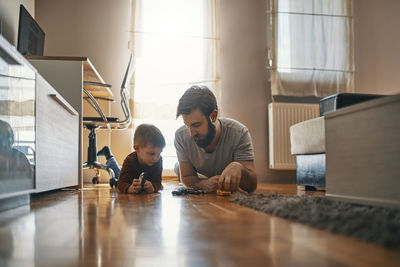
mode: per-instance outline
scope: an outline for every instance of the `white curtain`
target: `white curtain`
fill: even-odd
[[[270,21],[269,38],[270,42],[269,47],[271,89],[272,95],[297,96],[311,96],[322,97],[342,92],[354,92],[353,31],[353,0],[270,0],[269,4]]]
[[[133,54],[136,62],[135,74],[131,84],[133,100],[132,112],[134,120],[134,128],[142,123],[150,123],[159,127],[166,139],[167,144],[162,155],[164,162],[164,169],[172,169],[176,161],[176,153],[173,144],[175,130],[182,125],[182,120],[176,120],[176,109],[179,99],[187,88],[195,84],[205,85],[215,92],[218,98],[217,51],[218,45],[217,22],[217,0],[133,0],[133,29],[131,37]]]

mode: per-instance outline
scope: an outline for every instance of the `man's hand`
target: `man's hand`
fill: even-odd
[[[227,191],[233,192],[238,191],[240,184],[242,176],[242,171],[243,167],[241,163],[237,162],[231,162],[224,170],[220,176],[219,178],[218,185],[218,189],[221,189]]]
[[[150,181],[146,180],[144,186],[143,185],[144,190],[148,193],[154,193],[154,191],[155,191],[153,186]]]
[[[140,184],[139,179],[133,179],[133,181],[129,188],[128,189],[128,193],[132,193],[136,194],[139,193],[140,189],[141,189],[141,185]]]
[[[218,174],[217,176],[213,176],[207,179],[202,180],[195,186],[198,188],[205,191],[206,192],[211,193],[216,192],[216,191],[218,187],[218,182],[220,177]]]
[[[256,189],[257,185],[257,175],[256,177],[254,162],[252,161],[240,161],[238,162],[231,162],[224,170],[221,175],[213,176],[205,180],[203,179],[199,179],[198,175],[193,166],[190,162],[179,162],[180,168],[180,172],[182,180],[185,186],[198,189],[201,189],[207,192],[215,192],[217,188],[228,191],[233,192],[238,191],[240,187],[243,191],[252,192]]]

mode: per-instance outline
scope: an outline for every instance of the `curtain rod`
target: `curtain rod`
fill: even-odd
[[[309,13],[296,12],[280,11],[267,11],[267,14],[286,14],[301,15],[318,16],[335,17],[352,18],[353,18],[353,15],[333,15],[327,14]]]
[[[289,67],[273,67],[267,66],[266,69],[273,70],[281,69],[298,70],[304,70],[319,71],[323,71],[340,72],[345,72],[352,73],[355,71],[353,70],[347,70],[331,69],[327,69],[311,68],[307,68]]]

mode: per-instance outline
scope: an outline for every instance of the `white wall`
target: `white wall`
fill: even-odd
[[[129,59],[129,50],[128,46],[130,26],[131,0],[83,0],[36,0],[36,18],[46,34],[45,49],[44,54],[48,56],[79,56],[88,57],[105,81],[113,86],[112,90],[114,94],[115,102],[111,104],[111,112],[108,111],[107,102],[103,102],[102,106],[109,115],[122,117],[119,92],[124,73]],[[98,150],[104,145],[111,145],[117,160],[121,165],[126,155],[132,151],[132,137],[131,130],[111,134],[106,130],[98,130]],[[86,129],[83,134],[83,160],[86,161],[88,132]],[[88,116],[97,114],[86,104],[83,112]],[[84,171],[84,181],[91,180],[92,171]],[[101,181],[108,181],[108,175],[102,172]],[[104,162],[104,157],[100,157],[100,161]]]
[[[0,19],[2,22],[2,33],[5,38],[12,44],[16,47],[17,46],[18,36],[19,15],[20,9],[20,4],[23,4],[28,11],[31,15],[31,16],[35,18],[35,10],[34,8],[35,0],[0,0]]]
[[[355,92],[360,93],[395,94],[400,92],[400,30],[399,32],[400,18],[399,14],[400,8],[400,1],[396,0],[385,0],[381,1],[371,0],[354,0],[354,25],[355,47]]]
[[[266,67],[267,37],[267,29],[266,0],[220,0],[220,50],[221,54],[220,61],[221,93],[221,115],[225,117],[231,117],[243,123],[248,127],[251,134],[255,152],[255,162],[257,175],[260,181],[275,183],[282,183],[295,182],[295,171],[273,171],[268,168],[268,124],[267,107],[271,100],[270,89]]]

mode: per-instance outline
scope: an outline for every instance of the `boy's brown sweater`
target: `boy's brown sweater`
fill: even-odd
[[[149,177],[148,181],[149,180],[152,184],[156,193],[162,188],[161,182],[162,178],[162,157],[160,157],[159,161],[152,166],[143,165],[139,163],[136,152],[133,152],[127,156],[124,161],[120,174],[118,182],[118,188],[120,192],[126,193],[133,181],[133,179],[139,178],[139,175],[143,172],[147,172]]]

